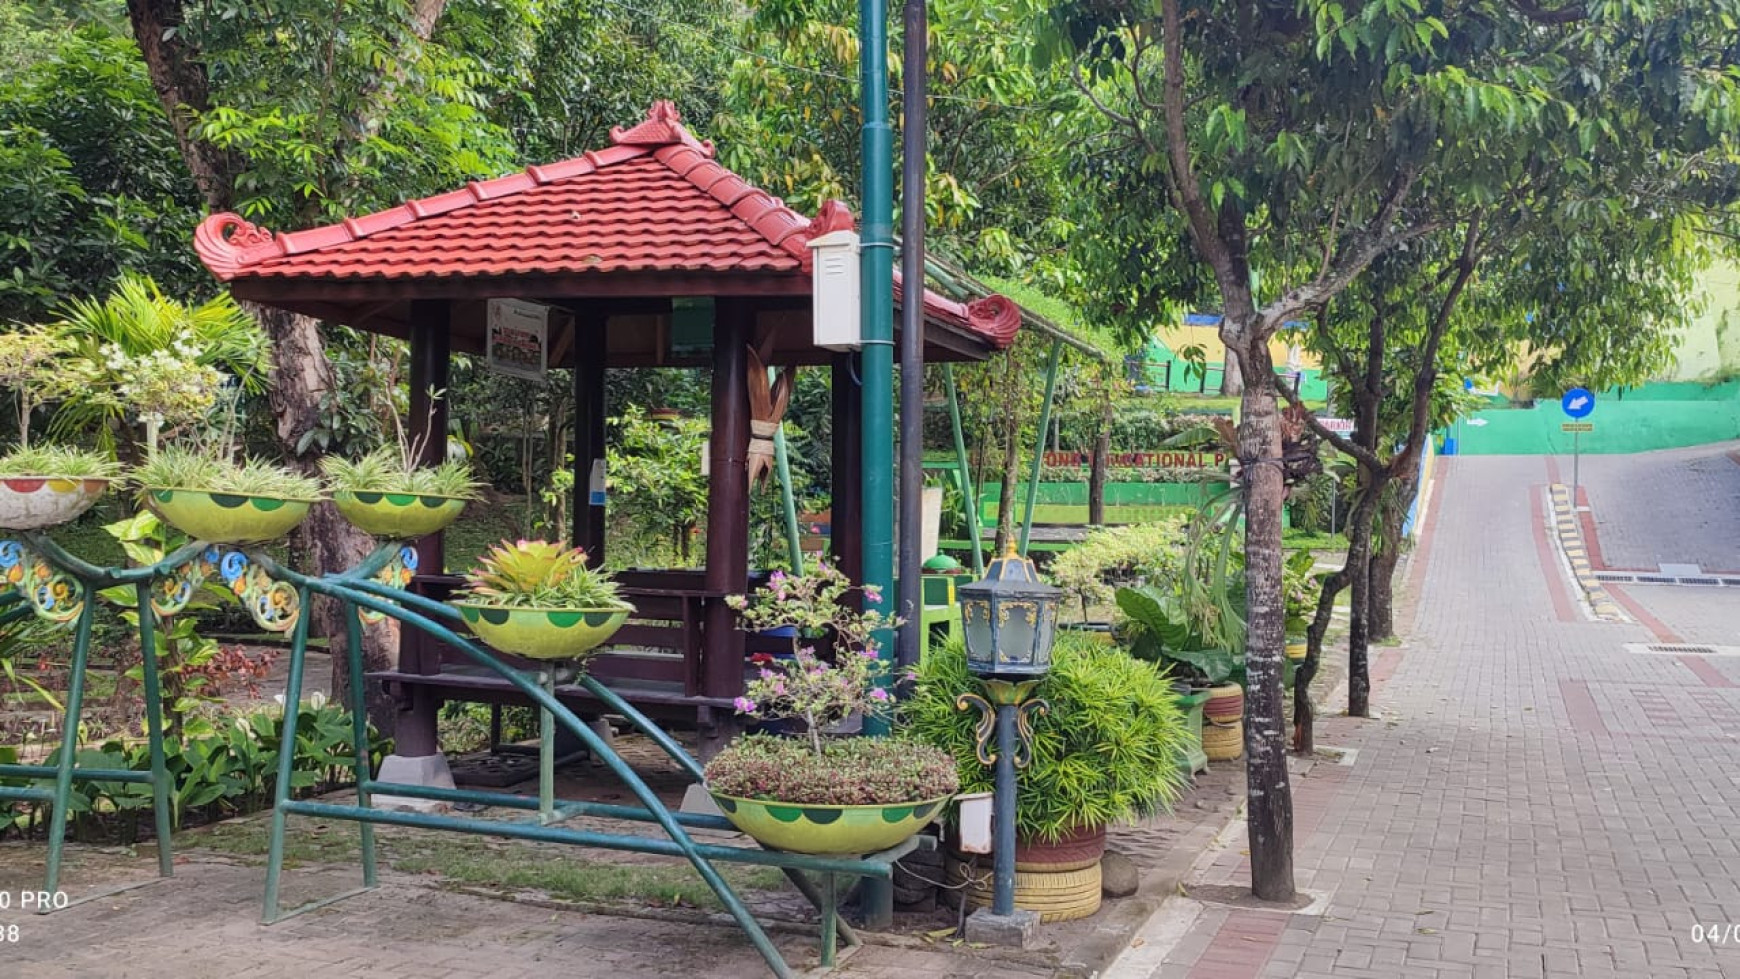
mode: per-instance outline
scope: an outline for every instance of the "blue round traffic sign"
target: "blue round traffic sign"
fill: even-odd
[[[1572,419],[1581,419],[1591,414],[1595,407],[1595,396],[1585,388],[1577,387],[1569,390],[1562,396],[1561,405],[1564,413]]]

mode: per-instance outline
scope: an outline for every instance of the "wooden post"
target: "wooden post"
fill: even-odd
[[[606,318],[603,314],[586,312],[577,317],[573,350],[574,420],[574,510],[573,537],[575,545],[584,549],[593,568],[602,566],[605,556],[605,507],[602,496],[592,497],[592,477],[595,467],[601,472],[605,455],[606,397],[605,373],[606,353]]]
[[[721,298],[716,305],[711,392],[710,478],[708,500],[705,583],[709,596],[706,607],[702,675],[704,696],[732,699],[743,692],[744,640],[733,611],[722,601],[722,595],[745,593],[748,583],[748,506],[747,450],[749,437],[748,366],[747,352],[754,312],[749,302]],[[704,758],[720,748],[736,731],[735,717],[723,709],[701,719],[700,748]]]
[[[830,549],[833,563],[854,582],[863,582],[860,527],[862,510],[861,478],[862,414],[857,382],[852,366],[852,354],[840,353],[832,358],[832,433],[831,522]]]
[[[410,305],[409,342],[410,367],[409,430],[413,438],[422,440],[423,448],[420,461],[427,466],[446,459],[448,404],[445,394],[449,384],[451,304],[444,300],[413,300]],[[437,727],[440,701],[431,688],[418,684],[411,688],[409,709],[400,715],[395,728],[395,755],[413,759],[439,754]],[[419,630],[400,629],[400,671],[431,674],[439,671],[439,654],[427,648],[426,636]],[[443,534],[437,533],[421,538],[416,545],[420,573],[440,575],[445,571]],[[443,393],[440,398],[430,399],[431,392]]]

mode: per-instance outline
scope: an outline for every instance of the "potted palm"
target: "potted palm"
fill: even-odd
[[[466,577],[466,590],[450,602],[467,626],[487,644],[502,652],[531,659],[579,661],[613,635],[633,611],[633,606],[621,598],[617,584],[606,572],[589,566],[584,550],[542,540],[523,540],[494,544]]]
[[[15,391],[18,405],[18,446],[0,459],[0,528],[12,530],[39,529],[71,521],[90,507],[120,472],[107,453],[56,446],[31,446],[30,425],[34,410],[41,402],[68,393],[81,382],[82,374],[64,357],[65,345],[59,337],[42,327],[25,327],[0,335],[0,384]]]
[[[1100,906],[1100,865],[1108,825],[1140,819],[1172,804],[1188,777],[1177,764],[1186,744],[1185,724],[1164,671],[1083,634],[1059,631],[1052,653],[1051,668],[1034,693],[1049,706],[1035,721],[1031,762],[1021,771],[1017,801],[1016,906],[1040,911],[1044,921],[1090,916]],[[916,671],[913,695],[901,707],[901,720],[912,736],[946,751],[955,762],[963,793],[992,790],[993,772],[978,760],[974,715],[957,709],[957,697],[978,688],[959,642],[931,651]],[[975,906],[987,906],[992,898],[987,881],[966,886],[967,901]],[[966,858],[957,854],[950,862],[951,884],[968,882]]]
[[[735,704],[742,714],[798,721],[803,730],[791,737],[755,733],[739,739],[712,759],[706,769],[706,786],[723,813],[736,827],[768,848],[814,854],[863,854],[888,849],[913,836],[939,814],[958,787],[953,758],[937,747],[900,738],[837,736],[830,732],[853,714],[886,714],[892,701],[882,681],[886,674],[875,633],[896,623],[877,611],[860,612],[849,603],[850,581],[841,571],[821,562],[805,576],[776,573],[756,596],[728,598],[747,629],[791,629],[793,648],[790,658],[757,657],[758,674]],[[830,663],[816,649],[831,640],[835,655]],[[875,605],[880,596],[867,589],[863,601]]]

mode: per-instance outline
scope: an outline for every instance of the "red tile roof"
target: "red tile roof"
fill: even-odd
[[[808,242],[820,234],[852,226],[852,215],[839,202],[829,202],[812,221],[713,161],[713,146],[688,134],[671,102],[658,102],[640,125],[611,132],[613,145],[573,159],[528,169],[372,214],[298,232],[274,234],[229,213],[211,215],[197,228],[194,248],[218,279],[256,278],[358,280],[627,272],[713,272],[808,276],[812,258]],[[1019,309],[998,295],[966,305],[926,291],[927,314],[980,334],[998,348],[1009,345],[1019,324]]]

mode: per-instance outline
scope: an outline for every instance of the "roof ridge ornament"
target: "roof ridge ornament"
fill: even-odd
[[[715,155],[713,142],[697,140],[682,124],[679,111],[672,100],[658,100],[653,103],[643,121],[631,128],[613,127],[610,134],[614,145],[659,146],[680,144],[691,147],[710,159]]]
[[[194,237],[195,249],[205,265],[222,281],[229,281],[245,267],[259,260],[262,251],[272,251],[269,247],[278,244],[275,234],[270,230],[252,223],[232,212],[217,212],[205,218],[197,228]]]
[[[823,235],[839,231],[856,231],[855,217],[846,205],[840,201],[831,199],[823,202],[815,215],[802,229],[779,242],[780,246],[801,260],[807,272],[813,267],[814,255],[808,244]],[[783,202],[775,200],[779,207],[786,207]]]

